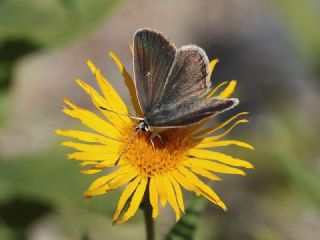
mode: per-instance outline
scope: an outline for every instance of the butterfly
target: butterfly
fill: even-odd
[[[158,132],[165,129],[186,127],[207,119],[236,106],[240,101],[235,98],[226,99],[216,97],[206,98],[206,95],[211,88],[211,84],[209,70],[209,61],[207,56],[203,49],[195,45],[189,45],[183,46],[177,49],[173,43],[160,32],[152,29],[143,28],[136,31],[133,38],[133,59],[134,81],[136,93],[141,110],[144,118],[130,117],[139,121],[136,127],[135,133],[120,154],[119,160],[125,150],[138,132],[142,132],[150,131],[159,136]],[[108,109],[101,107],[103,109],[108,110]]]
[[[195,45],[189,45],[183,46],[177,49],[173,43],[160,32],[153,30],[144,28],[136,31],[133,40],[133,58],[134,80],[138,100],[144,117],[137,127],[137,131],[156,131],[162,128],[173,128],[184,127],[192,125],[232,108],[238,104],[239,100],[234,98],[226,99],[214,97],[207,99],[206,94],[211,88],[211,83],[209,75],[209,61],[207,56],[203,49]]]

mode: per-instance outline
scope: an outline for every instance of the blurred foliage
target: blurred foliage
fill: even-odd
[[[297,159],[297,157],[293,156],[289,153],[278,153],[278,160],[282,169],[284,170],[283,174],[286,174],[290,181],[294,186],[295,189],[299,190],[302,196],[306,197],[309,200],[320,210],[320,185],[318,184],[319,178],[319,172],[315,170],[310,169],[303,165],[301,160]]]
[[[309,123],[305,116],[296,117],[294,112],[292,112],[288,109],[282,111],[282,114],[278,116],[277,123],[271,123],[275,129],[273,132],[273,139],[277,138],[278,145],[274,146],[271,153],[280,170],[283,177],[287,179],[293,189],[298,190],[298,194],[300,194],[309,200],[316,207],[320,209],[320,187],[317,183],[319,178],[319,170],[315,167],[317,158],[319,153],[318,148],[319,142],[316,140],[320,133],[320,122]]]
[[[8,98],[9,93],[7,91],[3,90],[2,91],[0,87],[0,129],[5,120],[6,115],[9,102],[9,96]]]
[[[16,0],[2,0],[0,3],[0,89],[8,87],[12,78],[12,70],[15,62],[24,55],[35,50],[46,47],[52,47],[63,44],[88,32],[95,25],[106,17],[120,1],[114,0],[94,0],[90,1],[82,0],[43,0],[39,1],[27,0],[22,1]]]
[[[65,153],[58,147],[46,152],[28,156],[23,156],[11,158],[1,159],[0,164],[0,226],[5,227],[15,234],[16,239],[23,239],[25,231],[36,219],[46,213],[54,211],[58,212],[64,209],[83,212],[89,210],[93,213],[100,213],[104,215],[112,216],[116,202],[120,192],[114,192],[105,197],[92,199],[89,205],[82,194],[90,183],[95,177],[86,176],[80,173],[75,161],[65,161]],[[109,223],[111,224],[111,218]]]
[[[319,75],[320,75],[320,33],[319,28],[320,16],[319,12],[320,6],[320,1],[286,0],[281,0],[279,1],[273,1],[274,6],[276,6],[276,10],[280,12],[283,18],[283,22],[290,31],[293,37],[293,41],[297,43],[298,47],[297,49],[301,50],[305,55],[307,60],[311,58],[310,64],[312,64]]]
[[[112,11],[114,6],[121,1],[113,0],[93,0],[89,1],[83,0],[40,0],[42,1],[26,0],[22,1],[18,0],[2,0],[0,3],[0,33],[1,39],[26,39],[40,46],[53,46],[64,43],[81,35],[90,30],[95,25],[107,16],[106,15]]]
[[[35,197],[39,200],[45,202],[49,205],[58,206],[68,206],[85,208],[89,208],[93,207],[92,211],[113,213],[113,207],[106,205],[98,198],[94,199],[94,204],[87,204],[84,199],[83,193],[88,185],[98,176],[87,176],[80,173],[76,161],[66,161],[65,152],[60,150],[60,146],[46,152],[33,155],[2,159],[0,162],[0,180],[1,184],[0,197],[0,204],[15,196]],[[119,195],[116,192],[115,196]]]
[[[0,89],[6,88],[10,85],[10,81],[12,78],[13,68],[15,61],[24,55],[35,50],[39,48],[39,47],[35,45],[31,42],[24,40],[15,39],[13,40],[8,40],[1,43],[0,41]]]
[[[30,227],[33,222],[39,218],[44,214],[50,210],[49,206],[40,201],[35,199],[33,200],[15,198],[5,204],[0,205],[0,215],[1,221],[3,225],[10,226],[10,230],[14,235],[16,239],[25,239],[26,230]],[[18,216],[14,213],[19,213],[19,218]]]

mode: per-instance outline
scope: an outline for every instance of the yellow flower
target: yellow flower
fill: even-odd
[[[121,151],[134,133],[137,122],[127,117],[103,110],[101,106],[126,115],[131,114],[126,105],[115,90],[90,60],[88,65],[95,77],[103,95],[78,78],[77,82],[91,98],[94,106],[104,115],[104,119],[94,113],[76,105],[69,100],[64,100],[68,107],[64,107],[63,112],[71,117],[78,119],[96,133],[74,130],[56,130],[57,134],[73,138],[83,142],[62,142],[63,145],[76,149],[78,151],[68,155],[69,158],[81,161],[80,166],[85,168],[82,172],[86,174],[102,173],[102,175],[93,182],[85,193],[86,197],[91,197],[103,194],[120,187],[126,185],[120,197],[116,211],[113,218],[114,222],[121,223],[132,217],[136,212],[147,190],[152,210],[152,217],[156,218],[159,212],[159,201],[162,208],[168,202],[175,212],[176,220],[180,219],[180,214],[185,211],[183,196],[181,187],[186,190],[203,196],[213,203],[226,210],[226,206],[215,192],[198,177],[200,176],[215,181],[221,178],[214,173],[236,174],[245,175],[244,171],[238,168],[253,168],[252,164],[246,161],[229,156],[219,152],[208,150],[208,148],[221,147],[231,145],[235,145],[249,149],[254,149],[250,144],[236,140],[220,140],[226,135],[238,124],[248,122],[246,119],[235,120],[248,113],[242,112],[219,124],[204,128],[209,119],[190,127],[170,129],[161,133],[163,144],[156,138],[154,148],[150,142],[150,132],[139,132],[137,136],[129,146],[116,166],[115,165]],[[142,117],[132,79],[120,61],[114,54],[110,53],[111,58],[115,61],[122,74],[131,96],[131,100],[137,115]],[[234,92],[236,81],[221,83],[206,96],[211,97],[220,91],[219,97],[227,98]],[[210,64],[210,75],[211,75],[218,60],[213,60]],[[213,134],[231,124],[223,133],[213,135]],[[102,172],[108,168],[113,168],[108,173]]]

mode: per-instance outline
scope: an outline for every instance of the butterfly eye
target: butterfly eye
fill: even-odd
[[[145,132],[149,131],[149,125],[143,120],[139,122],[139,123],[135,128],[136,131],[140,131]]]
[[[147,125],[143,125],[145,126],[142,126],[141,131],[146,132],[150,129],[149,128]]]

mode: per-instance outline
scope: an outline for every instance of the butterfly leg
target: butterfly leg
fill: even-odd
[[[163,140],[161,136],[158,132],[152,132],[152,133],[150,137],[150,141],[152,145],[153,149],[155,149],[155,146],[154,141],[153,141],[156,136],[160,141],[162,145],[164,144]]]

